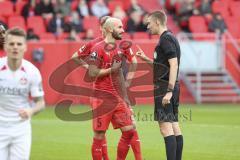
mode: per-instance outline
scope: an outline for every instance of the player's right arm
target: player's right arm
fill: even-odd
[[[142,49],[141,49],[139,45],[137,45],[135,46],[139,49],[138,50],[136,53],[137,58],[138,57],[149,64],[152,68],[153,66],[153,60],[146,56],[146,55]]]
[[[80,56],[79,58],[79,53],[77,52],[76,52],[72,55],[71,59],[75,61],[78,65],[80,65],[85,68],[88,69],[89,65],[83,60],[82,60]]]
[[[94,64],[90,64],[88,70],[89,68],[88,72],[89,70],[89,76],[94,78],[97,77],[101,77],[109,75],[114,72],[118,71],[121,66],[121,62],[117,62],[116,59],[113,63],[113,65],[109,68],[105,69],[101,69],[99,68]]]

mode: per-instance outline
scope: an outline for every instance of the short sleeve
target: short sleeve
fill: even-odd
[[[93,48],[91,51],[91,52],[87,59],[87,63],[90,65],[95,65],[99,67],[101,63],[102,51],[101,50],[97,48]]]
[[[78,51],[77,54],[78,52],[78,57],[80,58],[84,58],[88,56],[89,56],[89,55],[91,51],[92,46],[91,42],[88,43],[82,46],[81,47]]]
[[[30,93],[32,97],[41,97],[45,94],[44,93],[42,85],[42,79],[39,71],[36,69],[31,77]]]
[[[169,37],[163,37],[165,38],[161,39],[161,46],[165,55],[166,55],[168,59],[175,58],[177,57],[177,51],[176,46],[173,40]]]

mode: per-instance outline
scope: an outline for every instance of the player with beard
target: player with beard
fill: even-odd
[[[122,49],[115,48],[117,41],[122,39],[122,33],[124,33],[123,26],[121,20],[114,18],[108,18],[103,27],[105,34],[105,39],[101,42],[94,46],[90,55],[89,64],[89,75],[95,78],[94,86],[94,90],[96,94],[92,106],[94,119],[93,120],[93,125],[94,135],[92,147],[92,154],[93,160],[102,160],[102,144],[105,138],[106,131],[111,121],[114,129],[120,129],[122,133],[118,146],[117,153],[117,160],[125,160],[130,146],[131,145],[135,154],[135,160],[141,160],[142,158],[140,148],[140,142],[136,131],[135,126],[131,117],[132,113],[128,104],[123,100],[122,85],[122,79],[123,75],[121,67],[121,61],[125,58],[130,62],[132,61],[133,57],[131,53],[130,48]],[[108,98],[109,94],[103,95],[98,95],[97,92],[99,90],[104,91],[107,93],[111,93],[117,100],[117,105],[113,101],[113,97],[109,97]],[[105,106],[100,109],[99,108],[102,102],[99,97],[104,101]]]
[[[103,26],[108,18],[110,18],[110,16],[105,16],[100,19],[100,29],[102,33],[102,37],[98,37],[84,45],[76,52],[73,54],[72,59],[80,65],[85,68],[88,69],[89,66],[88,65],[85,61],[90,54],[91,49],[97,44],[102,41],[104,40],[105,35],[105,31],[103,30]],[[121,84],[123,99],[124,99],[126,103],[130,104],[127,94],[126,88],[129,87],[134,76],[134,72],[135,72],[137,66],[137,62],[136,57],[131,57],[131,62],[129,65],[129,67],[127,66],[126,59],[123,59],[124,63],[123,68],[123,73],[127,73],[123,75],[120,75],[121,80]],[[136,146],[136,142],[140,143],[137,132],[136,131],[133,140],[132,138],[131,145],[132,149],[134,153],[135,158],[137,159],[141,159],[141,154],[138,152],[140,152],[138,149],[138,143]],[[102,144],[102,156],[104,160],[109,160],[108,154],[107,143],[106,137],[104,137]],[[132,56],[132,51],[130,48],[129,50],[131,53]],[[134,119],[133,114],[132,112],[132,115],[132,119]],[[135,122],[134,120],[134,126],[136,127]],[[133,111],[131,108],[132,111],[133,113]]]

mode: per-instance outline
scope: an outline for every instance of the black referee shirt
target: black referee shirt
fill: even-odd
[[[169,31],[164,31],[166,32],[163,32],[157,45],[155,49],[154,56],[154,74],[154,84],[159,84],[159,82],[168,82],[169,80],[169,72],[170,66],[168,61],[169,59],[177,57],[178,63],[178,67],[180,63],[180,55],[181,55],[180,51],[180,47],[178,41],[173,34]],[[178,68],[178,73],[179,71],[179,66]],[[177,72],[177,76],[178,78],[178,74]]]

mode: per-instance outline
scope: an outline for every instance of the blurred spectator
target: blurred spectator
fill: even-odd
[[[66,2],[66,0],[57,0],[57,2],[54,9],[56,14],[57,11],[61,11],[61,12],[64,17],[69,15],[71,11],[70,7],[70,3]]]
[[[227,28],[224,20],[220,13],[216,13],[213,18],[211,22],[210,22],[208,27],[209,29],[209,31],[214,32],[219,34],[220,32],[220,34],[224,33],[224,32]]]
[[[103,0],[98,0],[92,4],[91,10],[94,16],[97,16],[99,18],[101,17],[109,14],[109,10],[107,6]]]
[[[89,16],[89,10],[88,6],[86,2],[86,0],[80,0],[78,6],[77,7],[77,11],[80,17],[81,16],[82,17]]]
[[[146,26],[143,24],[142,19],[141,13],[137,11],[133,12],[132,12],[129,19],[128,19],[127,23],[127,27],[126,31],[129,32],[142,32],[146,31]]]
[[[90,40],[94,39],[94,33],[92,29],[87,29],[83,38],[83,40],[89,41]]]
[[[142,15],[146,12],[144,8],[139,4],[138,5],[138,1],[136,0],[131,0],[131,4],[129,10],[128,8],[128,13],[129,15],[133,12],[137,11],[142,14],[140,15]]]
[[[48,19],[53,17],[54,10],[52,2],[49,0],[41,0],[40,3],[37,4],[35,8],[36,14],[36,15],[40,15],[44,18],[47,18]]]
[[[34,0],[29,0],[31,1],[27,1],[29,2],[23,6],[21,13],[22,16],[26,19],[31,16],[37,15],[36,14],[35,8],[36,6],[36,1]]]
[[[115,9],[112,14],[112,17],[114,17],[118,18],[122,20],[126,17],[126,13],[125,12],[122,8],[121,6],[116,6]]]
[[[183,0],[181,3],[180,7],[181,5],[181,7],[179,11],[179,13],[178,20],[180,25],[183,30],[188,31],[189,31],[188,26],[188,21],[190,17],[191,16],[192,16],[195,9],[194,4],[194,0]]]
[[[73,28],[76,32],[82,32],[84,30],[83,27],[82,20],[79,16],[79,14],[75,11],[71,13],[70,21],[70,25],[72,29]]]
[[[27,40],[30,41],[38,41],[40,39],[38,35],[33,32],[35,31],[31,28],[27,30]]]
[[[65,40],[70,41],[80,41],[80,39],[75,29],[72,28],[69,35]]]
[[[202,15],[211,14],[212,10],[211,8],[211,4],[210,0],[202,0],[202,1],[199,8],[200,12]]]
[[[50,21],[48,25],[48,31],[57,34],[55,35],[60,35],[64,30],[65,24],[64,19],[61,12],[59,10],[55,15]]]

